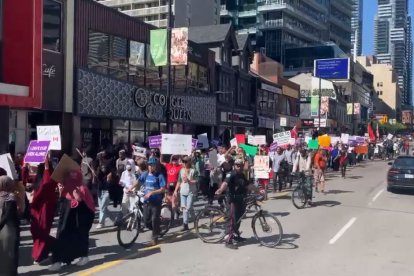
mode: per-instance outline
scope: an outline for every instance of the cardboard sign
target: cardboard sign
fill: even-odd
[[[329,147],[331,144],[331,137],[326,135],[322,135],[324,136],[319,136],[318,139],[318,144],[322,147]]]
[[[49,149],[50,141],[42,141],[32,140],[29,145],[24,159],[24,163],[38,164],[43,163],[45,162]]]
[[[152,149],[157,149],[161,148],[162,136],[160,135],[156,135],[158,136],[149,136],[148,139],[149,147]]]
[[[134,152],[133,153],[134,156],[146,157],[146,152],[147,152],[146,148],[144,148],[136,146],[133,145],[132,147]]]
[[[236,134],[235,137],[237,141],[238,144],[245,144],[246,140],[245,142],[245,134]]]
[[[341,136],[341,142],[344,144],[348,144],[349,140],[349,134],[342,133]]]
[[[309,140],[308,145],[308,149],[317,149],[319,148],[318,141],[319,140],[315,140],[311,139],[313,140]]]
[[[256,155],[254,159],[254,174],[256,178],[261,179],[269,179],[269,166],[270,160],[269,156],[262,156]]]
[[[172,134],[162,134],[161,149],[161,153],[164,154],[186,155],[191,155],[193,147],[193,140],[191,136],[192,135]],[[196,142],[195,145],[197,144]]]
[[[214,149],[209,152],[209,163],[211,168],[217,168],[218,166],[218,161],[217,150]]]
[[[8,176],[14,180],[17,180],[18,178],[15,168],[15,166],[11,156],[8,152],[7,154],[4,154],[0,155],[0,168],[2,168],[7,172],[7,176]]]
[[[230,139],[230,143],[231,147],[237,147],[238,145],[236,137],[235,139],[234,137],[231,141]]]
[[[61,140],[60,127],[58,126],[37,126],[37,140],[40,141],[50,141],[49,150],[61,150]]]
[[[239,147],[245,150],[246,154],[251,156],[255,156],[257,153],[258,148],[254,146],[250,146],[245,144],[240,144]]]
[[[198,135],[198,143],[200,144],[200,148],[204,149],[208,149],[209,147],[209,142],[207,133],[203,133],[203,134]]]
[[[254,136],[254,145],[264,145],[268,144],[266,142],[266,136],[264,135],[256,135],[258,136]]]
[[[51,176],[52,179],[59,183],[64,183],[65,178],[68,174],[70,171],[79,170],[80,170],[80,167],[75,161],[65,154],[64,154]]]
[[[251,135],[248,135],[248,144],[253,145],[255,145],[255,137]]]
[[[289,143],[289,139],[291,138],[291,134],[290,131],[284,131],[286,132],[281,132],[273,134],[273,142],[275,142],[280,146],[288,145]]]

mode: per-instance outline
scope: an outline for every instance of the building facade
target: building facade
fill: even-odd
[[[180,0],[172,2],[172,12],[174,16],[175,27],[212,25],[215,24],[219,24],[220,16],[220,9],[218,1],[192,0]],[[102,4],[116,9],[128,15],[136,18],[140,20],[158,27],[166,27],[168,23],[168,4],[169,0],[95,0]]]
[[[412,42],[409,33],[411,28],[410,19],[408,15],[408,0],[378,0],[378,12],[375,18],[375,28],[374,49],[375,55],[381,63],[387,63],[392,65],[398,76],[398,83],[401,94],[401,99],[403,104],[410,105],[412,104],[412,92],[409,84],[412,72],[412,63],[410,60],[410,56],[412,51],[410,46]]]
[[[352,12],[350,3],[346,1],[313,0],[309,1],[275,0],[244,1],[238,0],[221,0],[221,23],[232,23],[239,34],[249,34],[257,51],[262,51],[269,57],[284,64],[284,51],[288,48],[302,46],[306,46],[323,42],[333,41],[343,49],[346,53],[350,53],[351,47],[351,18]]]
[[[351,35],[351,41],[352,47],[351,51],[352,55],[361,56],[362,50],[362,46],[363,24],[363,1],[361,0],[352,0],[352,13],[351,26],[352,30]]]

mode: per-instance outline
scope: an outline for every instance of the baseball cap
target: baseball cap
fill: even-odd
[[[147,164],[150,165],[156,165],[158,161],[156,158],[151,158],[149,159]]]

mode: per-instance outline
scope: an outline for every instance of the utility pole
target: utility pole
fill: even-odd
[[[172,76],[171,71],[171,57],[170,59],[171,53],[171,35],[173,26],[172,4],[172,0],[168,0],[168,14],[167,35],[167,85],[167,89],[166,96],[167,100],[166,111],[166,127],[167,133],[171,133],[170,116],[170,107],[171,101],[170,103],[171,93]]]

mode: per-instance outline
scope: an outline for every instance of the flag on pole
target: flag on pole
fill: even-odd
[[[291,132],[291,138],[298,139],[298,135],[297,126],[296,124],[293,129],[289,132]]]
[[[371,120],[368,124],[368,133],[370,141],[375,143],[376,141],[376,136],[373,129],[372,125],[372,121]]]
[[[163,66],[167,65],[167,30],[165,29],[157,29],[155,30],[151,30],[150,35],[150,52],[155,66]]]

